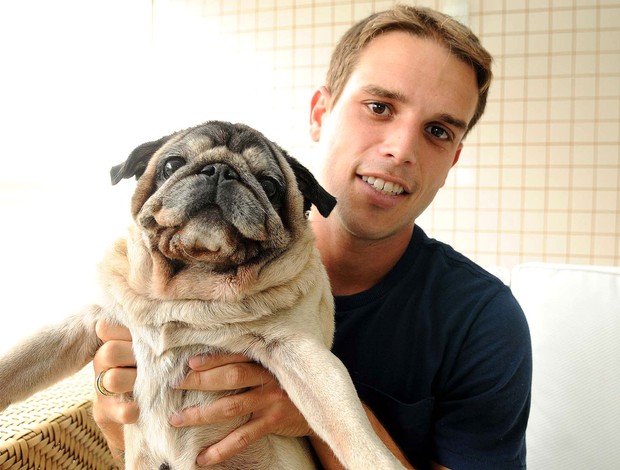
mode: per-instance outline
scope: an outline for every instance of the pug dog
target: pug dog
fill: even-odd
[[[60,324],[43,329],[0,359],[0,410],[78,371],[92,359],[100,344],[94,330],[99,318],[129,327],[138,370],[133,396],[141,410],[138,423],[125,426],[125,462],[128,469],[196,469],[195,459],[201,449],[222,439],[251,416],[216,425],[175,428],[169,425],[169,417],[187,407],[208,404],[229,392],[210,393],[175,389],[188,372],[188,358],[198,354],[243,353],[271,371],[317,435],[326,442],[347,469],[399,469],[404,468],[373,432],[345,366],[330,352],[334,331],[333,300],[327,275],[320,259],[306,215],[312,203],[325,218],[334,207],[336,200],[320,186],[310,172],[277,145],[249,126],[213,121],[138,146],[124,163],[111,168],[112,184],[133,176],[138,180],[131,204],[133,222],[127,236],[113,244],[98,268],[102,293],[99,304],[86,307]],[[307,440],[268,435],[214,469],[290,470],[315,468]]]

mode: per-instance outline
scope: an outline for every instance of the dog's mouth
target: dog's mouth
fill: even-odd
[[[220,210],[215,208],[194,217],[183,225],[171,227],[160,227],[155,238],[158,250],[170,260],[180,261],[186,264],[201,263],[208,263],[222,268],[236,266],[246,263],[260,255],[264,250],[261,241],[245,237],[236,227],[228,223],[220,216],[212,213]]]

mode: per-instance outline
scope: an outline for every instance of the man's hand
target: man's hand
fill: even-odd
[[[216,356],[199,356],[191,359],[189,365],[192,370],[178,388],[182,389],[212,391],[248,389],[237,394],[221,398],[209,406],[189,408],[171,417],[170,423],[174,426],[178,427],[221,422],[251,414],[251,419],[219,442],[206,449],[198,456],[197,464],[201,466],[219,463],[229,458],[266,435],[271,433],[289,437],[298,437],[311,435],[311,431],[306,421],[290,400],[273,375],[265,368],[242,355],[220,355]]]
[[[97,336],[104,342],[93,358],[93,364],[96,376],[105,371],[102,381],[103,388],[114,394],[132,393],[136,377],[136,363],[132,353],[131,334],[127,328],[100,321],[96,328]],[[139,415],[138,408],[134,401],[126,402],[121,401],[117,395],[105,396],[97,391],[93,406],[93,418],[102,431],[115,458],[120,459],[124,449],[123,430],[123,424],[135,423]]]

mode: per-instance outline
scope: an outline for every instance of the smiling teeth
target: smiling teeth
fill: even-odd
[[[404,188],[398,184],[390,182],[387,182],[380,178],[370,177],[366,176],[362,176],[362,180],[366,182],[377,190],[383,194],[388,195],[398,195],[404,192]]]

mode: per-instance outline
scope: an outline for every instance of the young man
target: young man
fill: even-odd
[[[506,286],[448,246],[428,238],[414,221],[429,205],[461,153],[463,139],[484,111],[491,74],[491,58],[468,29],[432,10],[401,6],[362,21],[347,32],[333,54],[326,86],[316,91],[311,101],[310,132],[324,158],[322,184],[339,199],[335,211],[327,219],[311,217],[318,247],[330,277],[336,303],[336,336],[333,351],[346,364],[377,433],[406,465],[412,468],[505,469],[525,467],[525,432],[529,410],[531,374],[531,355],[528,329],[522,311]],[[193,371],[182,386],[202,390],[250,388],[243,393],[222,399],[209,408],[188,410],[170,420],[176,427],[211,422],[252,413],[252,419],[221,442],[206,449],[198,458],[199,465],[218,463],[269,432],[292,436],[311,435],[310,429],[267,370],[239,356],[192,358]],[[99,325],[104,344],[95,359],[95,371],[107,370],[104,386],[112,392],[130,392],[136,374],[132,366],[130,334],[122,328]],[[120,423],[135,421],[138,412],[133,404],[121,404],[113,397],[98,397],[94,414],[113,448],[122,448]],[[323,443],[311,437],[325,468],[340,468]]]

